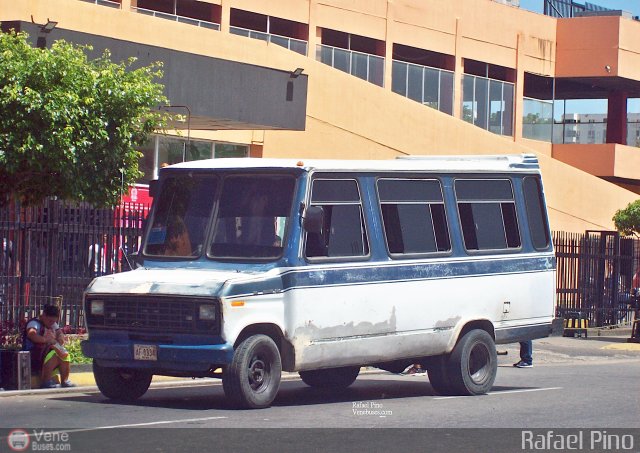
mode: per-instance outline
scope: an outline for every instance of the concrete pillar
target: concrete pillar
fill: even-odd
[[[321,37],[317,28],[317,0],[309,0],[308,21],[308,57],[315,60],[316,58],[316,49],[317,45],[321,43]]]
[[[606,142],[608,143],[627,144],[627,105],[628,93],[626,92],[616,90],[610,93],[608,98],[607,129]]]
[[[137,6],[137,0],[121,0],[121,9],[124,11],[130,11],[132,6],[135,7]]]
[[[221,0],[221,8],[220,31],[223,32],[229,33],[230,27],[230,20],[231,0]]]
[[[392,75],[393,53],[393,44],[394,40],[393,31],[393,4],[388,0],[387,0],[386,7],[386,14],[385,47],[384,83],[384,88],[390,92],[392,88]]]
[[[454,84],[453,89],[454,93],[453,100],[453,117],[455,118],[462,119],[462,79],[464,71],[464,62],[461,54],[462,40],[461,19],[456,17],[455,40],[455,53],[454,58],[455,62],[454,77]]]
[[[524,36],[520,33],[518,33],[516,47],[516,74],[514,100],[513,117],[513,140],[517,142],[522,139],[523,125],[523,118],[524,104],[523,100],[524,90],[524,77],[523,58]]]

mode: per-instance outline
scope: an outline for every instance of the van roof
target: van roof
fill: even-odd
[[[404,156],[391,160],[355,160],[301,159],[257,158],[226,158],[199,160],[175,164],[168,168],[195,169],[222,169],[245,168],[266,169],[289,168],[300,168],[308,171],[313,170],[348,171],[403,171],[492,172],[529,172],[539,169],[538,158],[533,154],[515,154],[511,155],[500,155],[420,156],[416,155]]]

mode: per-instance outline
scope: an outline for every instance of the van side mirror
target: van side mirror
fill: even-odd
[[[303,229],[309,233],[321,234],[324,222],[324,211],[322,207],[316,206],[309,206],[304,210],[303,217]]]

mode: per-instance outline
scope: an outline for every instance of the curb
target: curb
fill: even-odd
[[[75,374],[71,373],[70,379],[78,386],[69,388],[38,389],[10,390],[0,391],[0,398],[20,395],[24,396],[29,395],[41,395],[54,393],[58,394],[75,393],[95,393],[99,391],[94,379],[92,372],[83,372]],[[154,376],[150,388],[176,387],[188,385],[190,386],[221,385],[223,381],[219,378],[178,378],[166,376]],[[287,381],[299,379],[298,372],[282,372],[281,381]],[[378,369],[363,369],[359,374],[384,374],[389,372]]]

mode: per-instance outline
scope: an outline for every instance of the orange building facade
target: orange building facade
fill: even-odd
[[[613,229],[612,217],[616,210],[635,200],[640,192],[640,150],[633,134],[638,125],[628,121],[629,100],[640,99],[640,23],[622,15],[556,19],[487,0],[205,0],[0,0],[0,19],[4,30],[11,24],[57,22],[56,29],[42,37],[49,41],[64,31],[178,53],[280,71],[291,78],[283,87],[281,110],[286,112],[288,102],[306,88],[303,127],[264,121],[206,117],[202,112],[188,126],[188,140],[245,147],[247,156],[262,157],[384,159],[413,154],[478,154],[537,153],[542,169],[553,230],[574,231]],[[579,99],[606,99],[607,111],[601,140],[591,140],[590,126],[558,113],[557,106],[564,101]],[[205,78],[218,89],[232,93],[234,86],[200,71],[193,80]],[[298,79],[299,67],[307,85],[300,87],[291,85]],[[254,95],[261,96],[259,85]]]

